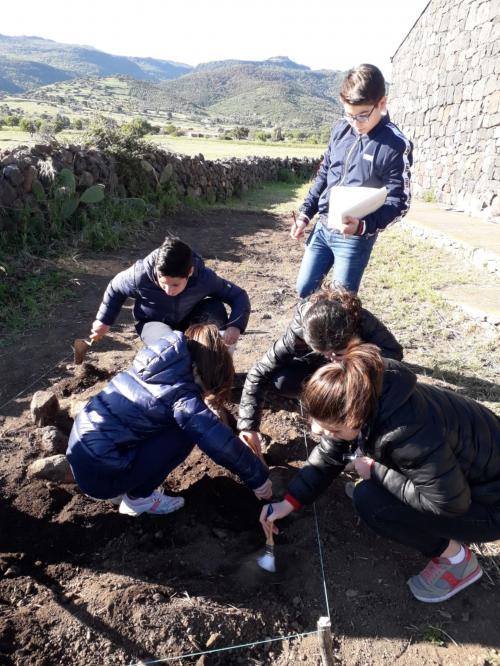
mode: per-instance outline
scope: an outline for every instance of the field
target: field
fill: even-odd
[[[154,143],[166,151],[193,156],[203,154],[206,159],[214,160],[232,158],[230,157],[244,158],[248,156],[291,157],[319,157],[324,151],[324,147],[309,144],[278,142],[257,142],[213,139],[209,138],[195,138],[186,136],[176,137],[165,135],[149,135],[144,138]],[[10,148],[16,145],[33,145],[37,142],[36,138],[32,138],[29,133],[5,127],[0,130],[0,149]],[[66,130],[57,135],[58,141],[77,144],[83,133],[75,130]]]
[[[415,666],[455,664],[482,666],[499,664],[498,599],[499,566],[498,543],[483,549],[481,561],[486,573],[481,582],[444,604],[424,605],[412,600],[404,581],[425,563],[416,553],[374,537],[357,519],[342,486],[348,477],[337,479],[312,509],[295,513],[277,540],[278,574],[265,576],[254,567],[263,540],[257,521],[259,506],[248,489],[197,450],[166,481],[166,488],[187,498],[185,509],[169,516],[132,519],[119,515],[109,503],[92,501],[71,484],[60,485],[28,478],[25,469],[39,454],[39,435],[28,414],[32,391],[49,386],[58,394],[64,409],[103,388],[108,377],[129,365],[138,347],[127,306],[110,334],[94,349],[80,372],[72,364],[71,340],[87,334],[105,286],[112,276],[157,245],[167,231],[178,234],[204,256],[211,268],[247,288],[253,302],[250,325],[235,354],[237,378],[231,409],[235,414],[244,373],[284,330],[295,305],[294,283],[303,247],[288,237],[289,211],[303,198],[305,187],[277,184],[247,194],[238,205],[182,211],[145,230],[113,253],[77,254],[55,263],[67,276],[66,287],[69,291],[38,324],[36,315],[16,341],[0,351],[0,374],[10,379],[0,387],[1,482],[0,627],[0,663],[10,666],[99,665],[137,664],[191,655],[182,662],[204,666],[320,664],[315,630],[319,615],[331,614],[336,663],[348,666],[365,664]],[[448,285],[470,283],[480,288],[492,278],[394,227],[378,240],[361,289],[362,302],[388,325],[405,348],[405,360],[421,379],[471,396],[499,412],[497,329],[472,321],[445,301],[441,292]],[[276,497],[305,458],[303,422],[294,403],[271,394],[265,407],[262,428]],[[319,559],[315,514],[324,556],[324,581]],[[60,426],[66,433],[71,424],[67,419]]]

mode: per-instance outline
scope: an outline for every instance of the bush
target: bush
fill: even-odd
[[[269,139],[271,139],[271,133],[263,131],[259,131],[255,133],[255,140],[265,142]]]
[[[16,127],[19,125],[21,118],[19,115],[9,115],[4,118],[3,123],[4,125],[12,127]]]
[[[126,134],[133,138],[142,138],[146,135],[152,132],[152,126],[147,120],[140,118],[135,118],[129,122],[122,125],[120,129],[122,133]]]

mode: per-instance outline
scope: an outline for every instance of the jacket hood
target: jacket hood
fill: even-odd
[[[185,336],[180,331],[172,331],[148,347],[141,350],[136,356],[133,362],[133,369],[143,382],[157,384],[174,384],[182,377],[194,381],[192,374],[192,363]]]
[[[378,405],[378,411],[375,417],[376,421],[384,421],[388,418],[407,401],[415,389],[417,382],[417,377],[412,371],[402,364],[397,361],[390,359],[384,359],[384,374],[382,392]]]
[[[144,269],[148,277],[154,284],[158,284],[155,267],[156,263],[156,259],[159,252],[159,248],[157,248],[148,255],[142,260]],[[205,266],[202,258],[193,251],[193,273],[190,277],[188,282],[191,283],[197,280],[200,270]]]

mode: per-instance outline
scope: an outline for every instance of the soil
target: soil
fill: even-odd
[[[170,663],[215,664],[321,664],[320,652],[315,634],[282,641],[280,637],[316,631],[318,617],[331,614],[335,664],[500,664],[500,597],[491,575],[447,603],[428,606],[413,600],[404,581],[425,564],[417,554],[377,538],[358,521],[343,487],[346,477],[337,480],[315,506],[293,514],[283,525],[276,545],[278,572],[270,575],[254,564],[264,541],[258,524],[259,502],[239,481],[195,449],[187,461],[166,479],[165,488],[186,498],[185,508],[169,516],[131,518],[120,515],[111,503],[95,501],[81,494],[75,484],[58,485],[26,477],[27,465],[39,456],[36,433],[29,414],[29,403],[33,390],[50,387],[58,394],[63,410],[101,390],[110,376],[128,365],[139,347],[127,306],[110,334],[90,351],[84,365],[77,371],[72,363],[71,341],[87,335],[108,279],[159,244],[166,230],[179,234],[206,258],[211,268],[246,288],[252,297],[253,312],[248,334],[243,337],[236,352],[237,385],[241,388],[245,372],[285,328],[295,303],[294,282],[303,247],[287,239],[288,222],[276,215],[225,210],[182,212],[115,253],[81,256],[74,277],[75,297],[57,308],[40,329],[28,333],[0,357],[2,384],[1,407],[0,664],[22,666],[125,664],[164,660]],[[293,403],[272,395],[264,413],[263,426],[276,497],[281,495],[288,481],[306,457],[302,419]],[[72,421],[67,415],[59,424],[68,433]],[[318,546],[318,532],[324,561],[324,582]],[[238,391],[236,387],[232,412],[237,413]],[[259,644],[230,650],[223,649],[255,642]],[[180,662],[175,656],[194,654]],[[222,649],[201,656],[195,653]]]

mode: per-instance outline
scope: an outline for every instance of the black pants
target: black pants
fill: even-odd
[[[308,379],[312,376],[317,369],[327,363],[327,359],[318,354],[312,354],[299,358],[294,358],[292,362],[274,372],[272,376],[272,384],[276,391],[281,395],[288,398],[298,398],[302,392],[303,386]]]
[[[216,298],[208,297],[198,303],[191,311],[187,317],[177,324],[169,325],[159,321],[155,321],[143,323],[141,322],[136,325],[136,329],[146,346],[153,344],[157,340],[173,329],[181,331],[185,331],[190,325],[200,323],[212,323],[216,325],[219,330],[224,330],[228,322],[228,316],[223,302]]]
[[[354,489],[353,502],[356,510],[369,527],[381,536],[419,551],[428,558],[439,556],[447,548],[450,538],[462,543],[495,541],[500,538],[500,504],[489,505],[472,502],[467,512],[459,516],[449,518],[436,515],[429,512],[421,512],[400,501],[382,486],[374,481],[368,480],[357,484]]]

